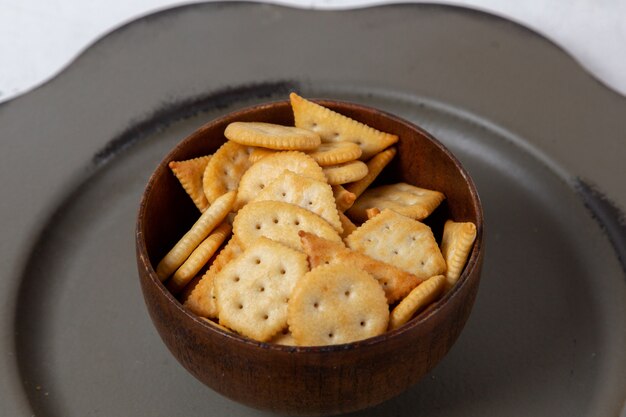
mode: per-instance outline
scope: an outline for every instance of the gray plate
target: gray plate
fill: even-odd
[[[293,89],[308,97],[340,98],[379,107],[420,124],[450,146],[475,178],[485,209],[487,251],[481,290],[467,326],[449,355],[412,390],[362,415],[507,416],[613,416],[626,413],[626,330],[625,231],[618,207],[626,207],[625,168],[626,100],[600,85],[558,48],[523,28],[484,14],[448,7],[416,5],[390,6],[352,11],[314,12],[267,5],[232,3],[186,6],[135,21],[97,42],[58,77],[27,95],[0,105],[1,175],[3,179],[0,306],[0,409],[6,416],[263,415],[219,396],[196,381],[169,355],[147,317],[136,277],[133,236],[138,200],[151,170],[171,147],[200,124],[236,108],[284,97]]]

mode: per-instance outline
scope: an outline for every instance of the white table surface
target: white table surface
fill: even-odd
[[[82,51],[97,39],[118,27],[141,16],[174,6],[191,2],[176,0],[0,0],[0,103],[25,93],[58,74]],[[607,86],[626,96],[626,0],[464,0],[450,1],[432,0],[428,3],[450,4],[481,10],[510,19],[542,34],[566,50],[584,67]],[[324,9],[340,9],[390,3],[395,1],[381,0],[280,0],[273,3],[305,8]]]

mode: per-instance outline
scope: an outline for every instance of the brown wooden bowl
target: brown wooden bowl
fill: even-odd
[[[444,192],[447,199],[428,221],[439,240],[444,219],[475,222],[477,229],[477,238],[465,269],[457,285],[441,299],[404,326],[376,337],[348,344],[322,347],[292,347],[258,342],[223,331],[205,322],[186,309],[162,284],[155,273],[155,265],[190,227],[198,216],[197,210],[167,166],[169,161],[186,159],[212,153],[225,141],[223,131],[231,121],[260,121],[293,125],[293,116],[289,102],[270,103],[242,110],[205,124],[175,147],[158,166],[149,181],[140,205],[136,233],[136,248],[139,277],[148,311],[162,339],[179,362],[198,379],[220,394],[252,407],[296,415],[331,415],[363,409],[380,403],[401,393],[421,378],[443,358],[458,337],[470,313],[478,288],[483,256],[483,216],[480,201],[472,180],[456,158],[437,140],[413,124],[375,109],[343,102],[319,100],[320,104],[383,131],[397,134],[400,138],[397,155],[381,176],[379,182],[404,182]]]

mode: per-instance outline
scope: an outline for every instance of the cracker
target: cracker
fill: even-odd
[[[205,317],[200,317],[202,320],[211,326],[218,328],[228,333],[232,333],[234,332],[230,329],[224,326],[223,326],[216,322]]]
[[[295,286],[288,307],[288,320],[289,328],[298,345],[330,345],[348,343],[382,334],[388,326],[389,311],[384,292],[376,280],[368,273],[351,265],[339,264],[318,266],[304,275]]]
[[[285,169],[282,174],[275,179],[259,193],[253,201],[281,201],[293,204],[308,210],[318,215],[324,219],[340,233],[343,231],[336,206],[335,201],[331,187],[325,182],[319,181],[299,175]]]
[[[261,159],[265,157],[276,153],[280,151],[277,151],[264,148],[254,147],[252,151],[249,156],[249,160],[251,164],[253,164],[257,162]]]
[[[340,212],[339,213],[339,219],[340,219],[343,231],[340,234],[341,238],[344,239],[348,236],[355,230],[357,229],[357,227],[344,213]]]
[[[430,278],[425,281],[412,290],[392,311],[390,315],[389,330],[396,329],[407,322],[418,312],[436,300],[442,293],[445,286],[446,280],[445,276],[441,275],[437,275]]]
[[[269,239],[259,238],[238,257],[223,268],[214,278],[214,290],[219,313],[219,323],[239,333],[259,341],[267,341],[287,326],[287,305],[295,285],[308,270],[306,255]]]
[[[355,221],[359,222],[366,221],[368,217],[366,211],[369,208],[377,208],[381,210],[386,208],[391,209],[403,215],[417,220],[421,220],[427,217],[436,209],[445,198],[444,194],[438,191],[430,190],[403,183],[396,183],[396,184],[381,186],[367,190],[357,199],[353,205],[347,212],[348,216]]]
[[[215,275],[220,271],[231,261],[241,254],[243,249],[234,235],[215,258],[209,269],[202,277],[199,282],[191,292],[184,302],[184,306],[188,308],[194,313],[199,316],[211,318],[218,318],[218,312],[213,289],[214,279]]]
[[[157,265],[156,273],[161,281],[165,280],[185,262],[189,256],[198,246],[226,216],[233,206],[236,196],[236,192],[229,192],[220,197],[206,210],[202,214],[192,227],[176,244]]]
[[[228,223],[223,222],[213,230],[209,236],[200,243],[196,249],[192,252],[188,258],[178,269],[168,281],[166,286],[172,294],[178,294],[194,277],[212,257],[227,237],[230,235],[232,228]]]
[[[380,214],[381,210],[375,207],[373,208],[369,208],[365,210],[366,214],[368,220],[376,216],[376,215]]]
[[[249,160],[249,155],[252,151],[250,148],[231,141],[228,141],[219,148],[208,163],[203,174],[203,189],[206,197],[209,203],[213,203],[217,198],[227,192],[237,190],[240,180],[243,175],[252,164]]]
[[[352,161],[341,164],[323,167],[323,172],[329,184],[333,185],[350,183],[360,179],[367,175],[367,165],[360,161]]]
[[[289,170],[297,174],[320,181],[326,181],[322,168],[309,156],[301,152],[291,151],[285,152],[278,152],[272,155],[266,156],[251,166],[241,179],[239,186],[237,200],[235,207],[238,210],[246,204],[254,199],[260,191],[268,185],[285,170]]]
[[[385,293],[388,303],[391,304],[403,297],[423,281],[423,280],[394,266],[374,259],[364,254],[352,250],[346,247],[341,243],[334,242],[323,239],[311,233],[300,232],[301,239],[303,248],[308,257],[309,263],[311,268],[326,264],[340,263],[341,264],[351,264],[369,273],[379,282]]]
[[[396,147],[391,147],[375,155],[367,162],[368,172],[366,176],[361,179],[346,186],[347,190],[355,194],[357,198],[370,186],[382,171],[386,167],[396,154],[397,152]]]
[[[210,155],[182,161],[171,161],[168,165],[198,209],[202,212],[210,205],[204,193],[202,180],[204,171],[211,157]]]
[[[290,98],[295,120],[295,126],[313,131],[319,134],[323,142],[341,142],[345,141],[356,143],[362,150],[361,160],[367,160],[377,153],[398,141],[398,136],[382,132],[301,97],[294,93],[290,93]]]
[[[263,236],[281,243],[294,249],[301,250],[301,244],[298,232],[302,230],[315,233],[324,238],[338,242],[342,241],[336,230],[327,222],[317,215],[294,204],[274,201],[250,202],[240,210],[233,223],[233,231],[245,248],[252,243],[259,237]]]
[[[296,346],[297,344],[291,333],[288,328],[285,328],[274,336],[270,341],[272,343],[280,345],[291,346]]]
[[[443,274],[446,269],[446,264],[431,230],[427,225],[386,208],[381,213],[364,223],[344,240],[351,249],[359,251],[375,259],[388,263],[416,276],[421,279],[425,279],[435,275]]]
[[[446,289],[451,288],[459,278],[464,268],[476,237],[476,226],[471,222],[455,222],[451,220],[447,220],[444,226],[443,234],[441,244],[441,250],[447,265],[446,280]]]
[[[338,211],[343,212],[352,206],[357,197],[356,195],[348,191],[340,184],[336,184],[331,186],[333,191],[333,193]]]
[[[308,153],[320,166],[325,166],[334,165],[351,161],[358,159],[361,156],[362,152],[361,148],[357,144],[350,142],[326,142],[318,146],[315,150]]]
[[[312,150],[317,148],[321,143],[321,139],[319,135],[309,130],[303,129],[296,127],[260,122],[233,122],[228,125],[223,134],[230,140],[246,146],[257,146],[277,150]]]

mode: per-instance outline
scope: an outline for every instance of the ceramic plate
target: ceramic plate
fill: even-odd
[[[214,3],[181,7],[138,20],[101,39],[51,82],[0,107],[3,193],[0,208],[3,236],[0,254],[0,404],[5,416],[210,415],[247,416],[265,414],[227,400],[198,383],[168,353],[150,322],[140,292],[134,257],[134,226],[140,196],[152,170],[171,147],[201,124],[226,112],[260,102],[285,99],[291,90],[310,98],[337,98],[377,107],[420,124],[447,145],[461,160],[475,179],[485,210],[486,257],[480,291],[470,320],[450,354],[424,379],[403,395],[359,415],[502,416],[616,416],[623,412],[626,393],[626,233],[619,207],[626,207],[625,168],[626,99],[604,88],[556,46],[527,30],[492,16],[457,8],[422,5],[398,5],[347,11],[311,11],[248,3]]]

